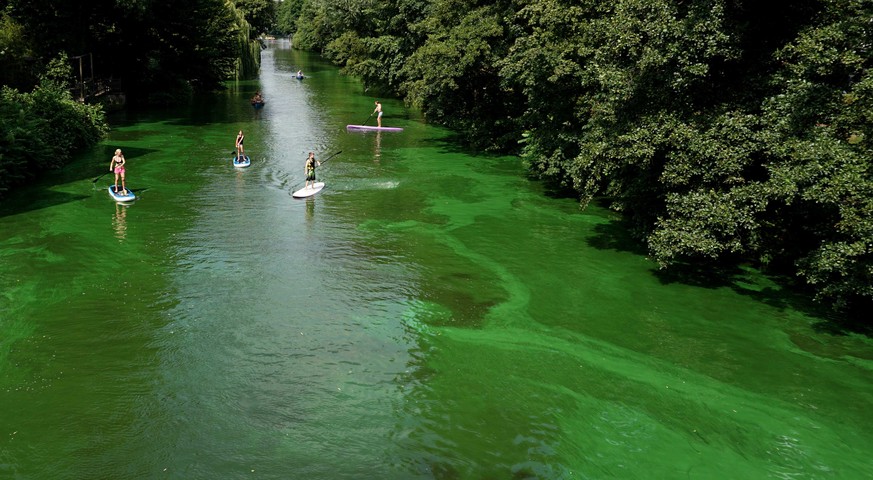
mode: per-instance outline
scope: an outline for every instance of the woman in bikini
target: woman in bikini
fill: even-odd
[[[245,159],[244,146],[243,144],[244,140],[244,135],[242,130],[240,130],[237,137],[235,142],[237,153],[237,161],[242,163]]]
[[[118,194],[118,183],[119,175],[121,179],[122,193],[126,195],[125,176],[125,166],[126,162],[121,149],[117,149],[114,156],[112,158],[109,169],[115,173],[114,191]]]

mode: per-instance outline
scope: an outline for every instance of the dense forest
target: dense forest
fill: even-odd
[[[521,154],[529,166],[531,176],[580,197],[583,208],[594,200],[622,213],[632,231],[662,267],[675,270],[713,267],[750,262],[766,271],[788,274],[822,301],[840,310],[869,308],[873,302],[873,150],[873,79],[870,72],[873,43],[873,3],[869,0],[812,0],[763,2],[743,0],[615,0],[507,0],[485,1],[429,0],[287,0],[278,7],[278,27],[293,37],[295,46],[318,51],[377,91],[396,94],[423,111],[429,120],[454,128],[473,148]]]
[[[256,39],[258,29],[271,28],[275,15],[275,4],[270,0],[191,0],[183,2],[155,2],[148,0],[93,0],[86,2],[46,0],[0,0],[0,186],[0,197],[10,188],[29,181],[41,172],[65,165],[76,152],[93,145],[103,137],[108,129],[101,101],[100,93],[122,93],[128,104],[156,105],[187,101],[193,91],[219,88],[227,79],[255,77],[259,67],[260,45]]]
[[[583,207],[594,201],[622,213],[630,230],[664,269],[718,271],[719,267],[749,262],[769,273],[787,274],[821,301],[845,312],[873,307],[873,183],[871,140],[873,124],[873,79],[870,74],[873,31],[873,3],[869,0],[729,0],[573,0],[281,0],[195,0],[167,5],[147,0],[96,0],[87,4],[46,0],[6,0],[0,23],[0,58],[14,77],[0,77],[5,85],[21,86],[31,64],[44,65],[60,51],[75,55],[93,51],[100,74],[122,78],[131,92],[152,98],[190,88],[212,88],[228,77],[249,75],[257,67],[254,37],[261,32],[291,36],[295,47],[318,52],[380,95],[398,95],[432,121],[455,129],[473,149],[521,155],[532,177],[579,198]]]

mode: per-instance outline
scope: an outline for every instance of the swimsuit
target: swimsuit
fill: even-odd
[[[308,159],[306,165],[306,180],[309,181],[313,181],[316,179],[315,174],[315,162],[311,162],[311,164]]]

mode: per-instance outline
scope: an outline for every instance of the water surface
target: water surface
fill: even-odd
[[[0,211],[0,478],[299,478],[304,479],[719,478],[863,479],[873,475],[871,418],[873,358],[870,339],[818,329],[828,321],[757,271],[742,270],[718,283],[696,283],[668,277],[630,243],[615,216],[595,207],[581,212],[573,199],[553,198],[528,179],[518,158],[475,155],[457,146],[447,131],[431,126],[397,100],[382,98],[385,125],[404,127],[403,133],[349,133],[344,125],[365,123],[376,99],[321,60],[277,42],[263,53],[261,78],[176,108],[117,116],[109,139],[40,185],[5,199]],[[113,149],[122,147],[128,160],[128,184],[140,196],[132,206],[115,205],[104,190]],[[309,150],[326,161],[318,173],[328,187],[312,199],[295,200],[289,194],[303,184],[303,163]],[[244,129],[252,166],[241,171],[230,165],[237,130]],[[247,102],[257,89],[265,94],[266,107],[255,111]],[[308,75],[302,82],[292,76],[300,68]]]

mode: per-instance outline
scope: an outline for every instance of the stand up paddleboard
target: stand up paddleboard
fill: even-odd
[[[301,189],[292,193],[292,197],[297,198],[304,198],[312,196],[318,193],[324,188],[325,184],[324,182],[317,182],[312,185]]]
[[[347,125],[347,130],[360,131],[392,131],[396,132],[403,131],[403,128],[397,127],[380,127],[376,126],[356,125]]]
[[[247,167],[251,165],[251,160],[249,156],[245,154],[241,160],[240,157],[236,156],[233,159],[233,166],[239,168],[243,168]]]
[[[126,195],[123,191],[119,185],[117,193],[115,190],[117,185],[110,185],[108,188],[108,193],[116,202],[121,203],[125,203],[133,201],[137,198],[136,197],[133,191],[129,189],[126,190]]]

